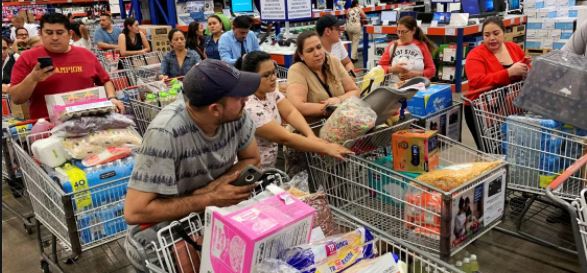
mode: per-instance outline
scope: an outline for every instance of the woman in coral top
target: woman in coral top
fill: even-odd
[[[410,16],[404,16],[398,22],[397,32],[399,40],[390,42],[378,64],[384,69],[386,74],[391,73],[396,74],[401,80],[405,80],[420,76],[431,78],[435,75],[436,71],[431,52],[436,51],[436,45],[428,39],[421,29],[417,25],[416,20]]]
[[[501,18],[497,17],[491,17],[486,19],[482,26],[483,42],[481,45],[473,49],[468,55],[466,59],[465,69],[468,80],[469,88],[469,94],[464,94],[468,99],[473,100],[477,98],[483,91],[487,91],[519,81],[523,80],[526,76],[530,67],[530,59],[526,57],[524,51],[516,43],[510,42],[504,42],[504,36],[505,28]],[[475,121],[471,105],[465,104],[465,116],[466,122],[474,138],[478,148],[480,148],[480,144],[475,127]]]

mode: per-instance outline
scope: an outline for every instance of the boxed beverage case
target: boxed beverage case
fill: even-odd
[[[423,117],[438,112],[447,108],[452,105],[452,93],[450,85],[439,84],[435,84],[430,86],[425,90],[417,92],[408,102],[408,111],[416,116]]]
[[[205,221],[206,221],[200,273],[251,273],[256,272],[256,266],[266,258],[276,258],[280,252],[289,247],[307,243],[310,238],[315,210],[311,207],[287,193],[282,192],[278,194],[236,209],[225,209],[211,206],[206,209]]]
[[[515,101],[515,105],[526,110],[569,124],[582,129],[587,129],[587,111],[581,110],[587,108],[587,80],[587,57],[583,56],[579,56],[572,53],[560,51],[554,51],[536,58],[533,62],[533,66],[523,87],[520,95]]]
[[[439,152],[437,132],[438,131],[414,129],[410,129],[397,132],[392,135],[392,152],[394,160],[394,170],[401,171],[419,173],[427,172],[436,168],[439,163],[439,159],[438,150]]]

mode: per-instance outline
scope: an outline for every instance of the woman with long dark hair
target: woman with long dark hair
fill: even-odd
[[[261,158],[261,168],[274,168],[277,161],[278,143],[300,151],[314,152],[342,159],[344,155],[352,153],[340,145],[328,143],[319,139],[314,133],[302,115],[281,92],[276,91],[277,83],[276,65],[268,53],[260,51],[254,51],[247,54],[238,67],[244,71],[258,73],[262,78],[258,89],[247,101],[245,108],[254,123],[256,128],[255,135],[257,139]],[[294,134],[281,125],[283,120],[302,134]]]
[[[124,57],[126,56],[141,55],[150,52],[150,46],[145,35],[139,30],[139,22],[133,17],[125,19],[123,32],[119,35],[118,42],[120,53],[120,55]]]
[[[378,64],[383,67],[386,73],[392,73],[396,74],[396,79],[406,80],[416,77],[423,76],[430,79],[435,75],[436,71],[435,65],[431,54],[436,51],[437,47],[423,32],[421,28],[417,26],[417,22],[412,16],[404,16],[398,22],[397,32],[399,40],[390,42]]]
[[[204,33],[204,29],[203,25],[198,22],[193,22],[189,24],[186,39],[186,44],[187,48],[196,51],[201,59],[206,59],[206,55],[204,46],[205,38]]]
[[[225,26],[222,22],[221,18],[217,14],[209,16],[207,21],[208,29],[211,35],[205,37],[204,45],[206,56],[209,58],[220,60],[221,59],[220,54],[218,50],[218,43],[221,36],[226,31]]]

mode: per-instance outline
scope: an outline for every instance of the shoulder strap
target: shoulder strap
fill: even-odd
[[[390,63],[388,64],[392,65],[392,62],[395,56],[395,54],[397,47],[397,41],[395,41],[393,45],[392,51],[390,57]]]
[[[313,73],[316,78],[323,87],[327,93],[330,98],[334,97],[333,96],[327,83],[328,81],[328,77],[326,71],[325,72],[323,68],[323,73],[325,78],[325,82],[322,81],[318,75],[318,74],[313,71],[303,62],[306,66],[309,71]]]

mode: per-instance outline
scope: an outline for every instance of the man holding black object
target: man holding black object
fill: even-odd
[[[125,220],[132,225],[143,225],[130,227],[126,245],[127,255],[132,264],[139,270],[145,271],[144,259],[137,250],[156,238],[156,230],[167,221],[178,220],[193,212],[203,212],[207,206],[226,207],[248,199],[255,185],[235,186],[234,184],[242,170],[249,165],[259,165],[260,159],[254,132],[254,124],[243,109],[248,96],[252,95],[260,86],[260,76],[255,73],[237,71],[233,66],[218,60],[207,59],[192,67],[190,71],[185,75],[183,83],[184,97],[164,108],[150,124],[145,134],[128,187],[124,211]],[[136,242],[141,242],[139,247]]]
[[[11,77],[11,85],[8,91],[14,104],[22,104],[30,100],[30,118],[36,119],[48,116],[45,99],[45,95],[58,94],[98,86],[104,86],[107,96],[120,111],[124,110],[123,104],[116,99],[114,85],[110,80],[109,76],[93,53],[85,49],[69,45],[71,37],[69,20],[65,15],[57,13],[48,13],[41,18],[41,38],[44,45],[25,51],[14,65]]]

